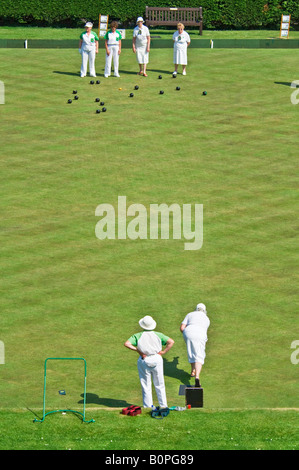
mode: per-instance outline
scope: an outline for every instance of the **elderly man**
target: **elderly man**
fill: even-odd
[[[205,358],[205,347],[207,340],[207,331],[210,325],[210,321],[207,315],[206,307],[203,303],[199,303],[196,307],[196,310],[187,314],[181,324],[180,330],[183,334],[187,349],[188,360],[191,365],[191,376],[195,378],[195,386],[200,388],[200,382],[199,377]]]
[[[146,316],[138,322],[143,331],[142,331],[131,336],[123,345],[129,349],[138,352],[139,356],[137,364],[142,391],[143,401],[143,407],[153,407],[152,388],[152,378],[156,392],[160,408],[167,407],[167,403],[164,379],[163,364],[162,356],[171,349],[175,341],[162,333],[154,331],[156,327],[156,323],[151,316]],[[164,350],[161,349],[165,346]]]

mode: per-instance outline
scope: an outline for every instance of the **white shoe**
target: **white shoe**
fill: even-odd
[[[96,78],[96,75],[90,75],[90,77],[92,77]]]
[[[105,73],[104,77],[107,78],[110,76],[106,74]]]
[[[175,71],[174,70],[173,75],[177,75],[177,72]]]
[[[186,71],[184,70],[182,73],[182,75],[186,75]]]
[[[114,74],[115,77],[120,78],[120,75],[118,74]]]

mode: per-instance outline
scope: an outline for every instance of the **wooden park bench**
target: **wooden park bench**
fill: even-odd
[[[187,26],[195,26],[199,27],[199,34],[202,35],[202,25],[203,21],[202,11],[202,7],[194,8],[180,8],[150,7],[146,6],[146,26],[176,26],[180,22]]]

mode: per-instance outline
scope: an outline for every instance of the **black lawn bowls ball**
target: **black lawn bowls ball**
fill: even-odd
[[[97,109],[96,112],[98,114],[102,111],[99,109]]]
[[[77,90],[73,90],[73,94],[76,95],[77,94]]]
[[[90,82],[91,86],[92,85],[95,83],[92,79]]]
[[[107,110],[104,106],[102,109],[102,112],[106,112]]]
[[[100,103],[101,106],[104,106],[105,103],[102,101]]]
[[[95,101],[96,102],[100,102],[100,98],[96,98]]]
[[[137,85],[135,85],[134,89],[137,90],[139,89],[139,86]]]
[[[176,72],[175,74],[174,72],[172,76],[174,77],[172,78],[174,78],[178,77],[177,76]]]
[[[180,89],[179,85],[178,87],[177,85],[176,90],[179,91]]]
[[[162,79],[162,75],[160,75],[159,74],[158,79]]]
[[[207,91],[203,91],[202,95],[203,93],[203,95],[207,95]]]
[[[161,95],[165,93],[164,92],[163,90],[160,90],[160,93]]]
[[[100,80],[98,80],[97,79],[96,84],[100,84]]]
[[[72,100],[70,99],[68,99],[68,103],[71,104],[72,102]]]
[[[130,97],[134,97],[134,93],[130,93],[129,97],[130,95]]]
[[[78,100],[79,99],[78,95],[75,95],[74,98],[76,100]]]

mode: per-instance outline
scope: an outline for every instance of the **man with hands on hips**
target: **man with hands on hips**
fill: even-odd
[[[153,407],[152,386],[152,378],[157,395],[159,406],[163,408],[167,407],[167,403],[164,378],[163,363],[162,356],[168,352],[174,344],[174,340],[162,333],[154,331],[156,327],[156,322],[151,316],[147,315],[138,322],[143,331],[132,335],[123,345],[129,349],[138,352],[139,356],[137,363],[138,371],[142,390],[143,402],[143,407]],[[165,346],[164,350],[161,348]]]

